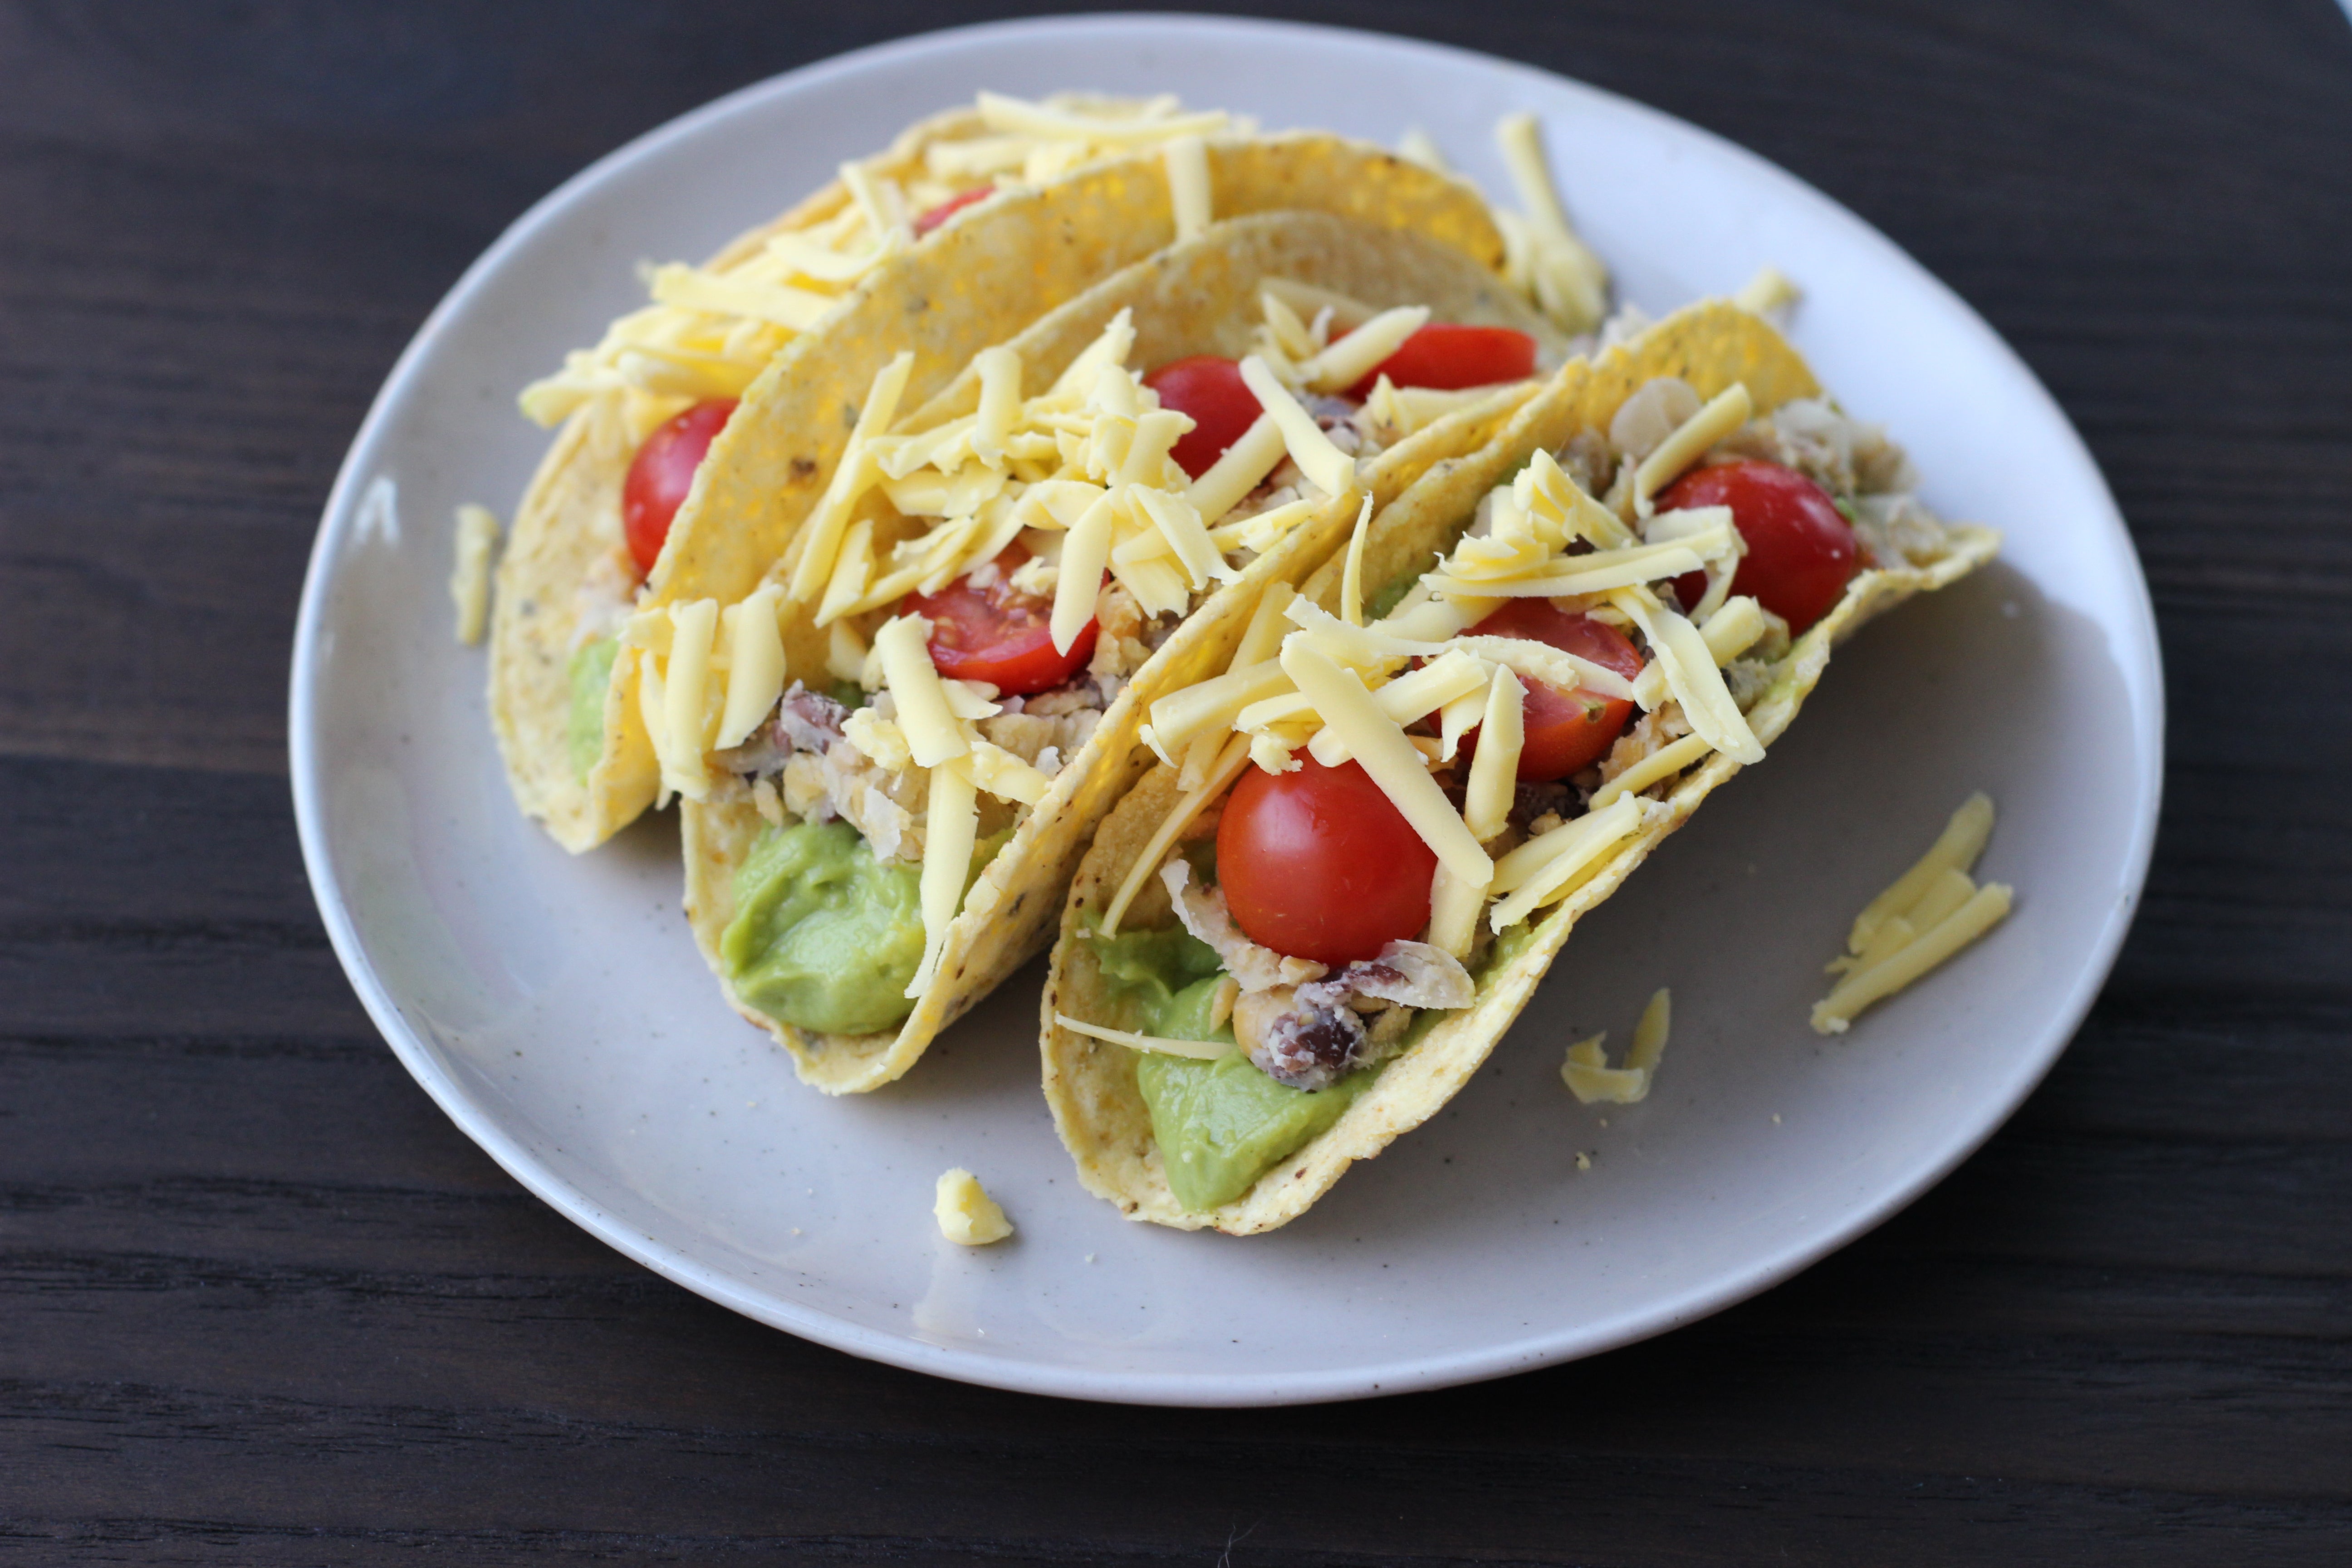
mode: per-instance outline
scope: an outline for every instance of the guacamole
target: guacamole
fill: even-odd
[[[618,641],[608,636],[584,642],[572,654],[567,668],[570,695],[566,731],[569,756],[574,774],[583,784],[602,752],[606,697]]]
[[[1154,1053],[1139,1053],[1136,1073],[1173,1195],[1190,1211],[1212,1209],[1242,1194],[1268,1169],[1331,1125],[1374,1077],[1378,1069],[1358,1071],[1325,1091],[1307,1092],[1277,1083],[1236,1050],[1213,1061]],[[1214,997],[1224,977],[1213,951],[1181,929],[1127,931],[1112,938],[1089,937],[1106,978],[1133,999],[1143,1014],[1142,1031],[1163,1037],[1234,1044],[1230,1026],[1208,1027]]]
[[[1531,920],[1521,921],[1498,933],[1485,956],[1476,977],[1482,983],[1498,973],[1515,960],[1534,942],[1537,933],[1537,923]]]
[[[845,821],[802,823],[764,832],[735,875],[736,916],[720,936],[719,952],[726,976],[742,1000],[780,1021],[818,1033],[870,1034],[897,1027],[914,1008],[904,993],[920,964],[925,944],[919,898],[920,865],[877,858],[866,840]],[[982,839],[976,847],[966,889],[1013,835],[1010,828]]]
[[[780,1020],[814,1032],[858,1035],[893,1028],[911,1012],[914,1003],[902,994],[919,965],[924,948],[919,865],[877,859],[866,840],[846,823],[838,820],[822,825],[803,823],[763,833],[735,876],[736,916],[720,936],[719,952],[726,977],[744,1002]]]

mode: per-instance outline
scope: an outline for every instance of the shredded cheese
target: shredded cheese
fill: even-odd
[[[1486,662],[1457,647],[1417,669],[1382,685],[1371,695],[1380,710],[1402,728],[1459,700],[1475,700],[1483,711],[1492,675]],[[1294,693],[1258,703],[1235,717],[1235,728],[1254,731],[1312,716],[1312,709],[1303,695]],[[1310,748],[1318,762],[1326,766],[1341,766],[1350,756],[1339,732],[1327,729],[1315,735]]]
[[[1013,1235],[1014,1228],[999,1204],[988,1194],[971,1171],[959,1167],[941,1173],[935,1186],[934,1216],[945,1239],[961,1246],[986,1246]]]
[[[1431,894],[1432,911],[1427,941],[1459,960],[1467,960],[1474,948],[1476,924],[1489,890],[1489,882],[1464,880],[1441,860],[1433,872]]]
[[[1171,208],[1177,240],[1181,241],[1196,238],[1206,230],[1212,220],[1212,189],[1204,141],[1196,133],[1186,133],[1169,140],[1162,152],[1169,181]]]
[[[647,276],[654,303],[614,321],[595,347],[569,353],[562,369],[527,387],[520,401],[528,416],[551,426],[591,398],[619,398],[636,440],[696,398],[738,396],[793,338],[821,324],[866,273],[916,242],[908,213],[936,206],[992,178],[997,190],[1045,183],[1100,158],[1159,143],[1200,145],[1202,137],[1247,131],[1252,121],[1218,111],[1180,113],[1172,98],[1086,106],[1056,100],[1037,103],[985,93],[980,115],[990,134],[931,142],[916,171],[893,162],[890,154],[842,165],[838,174],[849,200],[830,216],[782,234],[717,268],[661,265]],[[1181,190],[1191,179],[1176,168],[1198,162],[1200,201],[1179,195],[1179,219],[1207,216],[1204,155],[1171,151],[1171,187]]]
[[[672,637],[664,679],[663,718],[657,752],[665,784],[677,795],[698,801],[706,796],[711,781],[703,762],[713,651],[719,616],[716,600],[703,599],[671,606]]]
[[[1291,312],[1310,319],[1328,310],[1330,325],[1336,331],[1350,331],[1363,325],[1377,313],[1373,308],[1346,294],[1291,279],[1275,278],[1264,280],[1262,290],[1277,298]]]
[[[1748,422],[1754,409],[1745,384],[1736,383],[1711,400],[1675,430],[1636,468],[1633,479],[1633,494],[1638,515],[1649,516],[1651,499],[1718,442]]]
[[[1137,1050],[1202,1060],[1215,1060],[1233,1053],[1235,1047],[1219,1042],[1201,1042],[1146,1035],[1089,1024],[1056,1011],[1055,1024],[1076,1034]]]
[[[1802,299],[1802,291],[1795,283],[1775,267],[1766,264],[1732,296],[1732,303],[1756,315],[1772,318],[1782,315]]]
[[[790,579],[789,596],[797,603],[815,598],[830,579],[835,556],[853,508],[879,476],[868,447],[892,423],[912,372],[913,353],[903,350],[876,376],[824,497],[802,531],[806,542]]]
[[[1822,1034],[1842,1033],[1862,1009],[1898,992],[1952,956],[2004,918],[2013,903],[2013,889],[2003,884],[1977,885],[1969,874],[1988,841],[1995,817],[1990,797],[1979,791],[1958,808],[1929,852],[1865,908],[1849,933],[1849,956],[1831,966],[1845,975],[1812,1010],[1811,1026]]]
[[[970,752],[970,743],[950,706],[949,696],[927,649],[929,626],[921,616],[901,616],[889,620],[874,637],[874,649],[881,660],[885,683],[895,701],[899,727],[906,733],[914,763],[929,769]]]
[[[528,416],[551,426],[593,398],[617,398],[635,440],[697,398],[740,396],[772,359],[796,336],[820,326],[868,272],[917,242],[909,214],[941,205],[988,181],[998,190],[1044,184],[1106,156],[1163,145],[1178,226],[1195,233],[1211,219],[1204,137],[1246,132],[1255,122],[1220,111],[1181,112],[1171,97],[1134,102],[1029,101],[985,93],[980,105],[984,134],[932,142],[912,169],[891,153],[840,165],[838,175],[848,200],[826,216],[774,235],[719,266],[698,268],[667,263],[646,272],[652,303],[613,322],[595,347],[569,353],[562,369],[527,387],[520,401]]]
[[[1702,635],[1718,667],[1727,666],[1764,635],[1769,625],[1758,601],[1748,595],[1727,599],[1701,626]]]
[[[832,627],[857,610],[869,593],[876,564],[872,544],[873,519],[861,519],[851,525],[836,552],[835,563],[815,617],[819,626]]]
[[[964,761],[979,788],[999,798],[1031,806],[1037,805],[1050,787],[1051,779],[1030,763],[993,743],[983,740],[975,742]]]
[[[1560,1077],[1580,1103],[1636,1103],[1646,1096],[1649,1086],[1647,1075],[1631,1068],[1611,1068],[1605,1063],[1606,1031],[1569,1047]]]
[[[1989,884],[1976,889],[1967,902],[1878,963],[1852,972],[1812,1010],[1811,1026],[1822,1034],[1843,1033],[1860,1010],[1905,988],[1985,933],[2011,911],[2014,889],[2004,884]]]
[[[1276,657],[1286,630],[1286,612],[1297,593],[1289,584],[1273,583],[1263,589],[1246,628],[1229,662],[1229,668],[1239,669]]]
[[[1217,110],[1174,115],[1172,100],[1152,100],[1140,113],[1100,113],[1036,102],[983,90],[978,94],[977,106],[985,124],[992,130],[1031,137],[1109,146],[1143,145],[1181,135],[1204,135],[1243,128],[1234,117]]]
[[[1105,911],[1101,930],[1105,935],[1115,935],[1129,908],[1180,837],[1206,804],[1228,790],[1250,760],[1251,744],[1246,737],[1237,735],[1228,739],[1202,782],[1183,795],[1147,842]]]
[[[1511,252],[1506,276],[1525,290],[1562,331],[1572,335],[1588,331],[1599,325],[1606,310],[1607,269],[1572,229],[1553,183],[1534,116],[1522,112],[1506,116],[1497,125],[1496,137],[1523,212],[1496,214]]]
[[[1408,741],[1400,726],[1379,709],[1360,677],[1296,635],[1284,642],[1282,666],[1328,728],[1338,731],[1351,754],[1439,858],[1465,880],[1484,882],[1494,866],[1430,775],[1420,753]]]
[[[1449,173],[1449,167],[1435,142],[1422,127],[1410,125],[1400,138],[1397,146],[1397,153],[1409,161],[1438,173]]]
[[[1356,488],[1355,461],[1339,450],[1260,356],[1252,353],[1242,360],[1241,372],[1245,384],[1280,428],[1288,455],[1310,481],[1333,499],[1351,493]]]
[[[829,631],[826,661],[826,673],[835,679],[853,682],[860,680],[871,651],[854,627],[845,622],[835,622]]]
[[[1990,796],[1981,791],[1972,794],[1954,814],[1927,853],[1864,909],[1854,921],[1849,939],[1849,950],[1858,953],[1868,946],[1879,924],[1890,917],[1905,913],[1915,904],[1938,872],[1948,868],[1970,873],[1987,844],[1995,821],[1995,806]]]
[[[456,611],[456,637],[463,646],[476,646],[482,640],[487,624],[491,591],[491,563],[500,540],[500,527],[496,516],[486,508],[468,503],[456,508],[456,552],[450,590]]]
[[[1746,766],[1763,761],[1765,752],[1733,700],[1712,653],[1699,631],[1687,619],[1664,606],[1647,588],[1634,587],[1612,591],[1610,601],[1641,628],[1673,694],[1694,730],[1717,749]]]
[[[1453,413],[1482,402],[1493,395],[1491,386],[1454,390],[1397,387],[1385,374],[1379,377],[1365,404],[1373,419],[1402,436],[1412,435]]]
[[[1531,570],[1522,567],[1471,576],[1464,574],[1476,568],[1475,560],[1449,562],[1452,571],[1425,577],[1433,592],[1449,595],[1547,598],[1599,593],[1642,584],[1704,569],[1710,558],[1731,552],[1736,536],[1727,519],[1687,537],[1575,556],[1557,556]]]
[[[1406,623],[1399,616],[1364,626],[1353,626],[1302,598],[1288,605],[1286,614],[1299,627],[1314,634],[1319,647],[1351,666],[1369,668],[1412,658],[1434,658],[1456,650],[1507,665],[1525,679],[1537,679],[1570,690],[1580,687],[1621,700],[1632,696],[1632,684],[1612,670],[1529,639],[1481,636],[1428,638],[1399,635],[1395,628]]]
[[[976,785],[960,758],[930,769],[926,813],[924,857],[918,888],[925,932],[925,950],[920,965],[902,994],[919,1000],[936,978],[948,931],[961,904],[976,840],[979,816]]]
[[[1561,1068],[1562,1079],[1581,1103],[1636,1104],[1647,1097],[1667,1042],[1671,1016],[1670,991],[1662,987],[1653,994],[1639,1019],[1624,1067],[1610,1068],[1605,1054],[1606,1031],[1570,1046]]]
[[[1523,687],[1509,669],[1498,669],[1491,682],[1475,754],[1467,782],[1464,819],[1471,834],[1482,843],[1502,833],[1515,795],[1517,768],[1523,742]]]
[[[1356,384],[1400,350],[1408,339],[1428,322],[1432,313],[1426,307],[1415,306],[1387,310],[1297,366],[1297,378],[1304,385],[1319,392],[1339,392]]]
[[[1277,660],[1270,658],[1171,693],[1153,702],[1145,739],[1161,759],[1172,764],[1199,735],[1227,727],[1243,710],[1269,697],[1288,690],[1291,683]]]
[[[1579,874],[1593,867],[1616,846],[1640,830],[1644,816],[1640,800],[1625,796],[1528,842],[1495,864],[1495,889],[1508,894],[1496,903],[1489,916],[1490,929],[1497,933],[1571,892]]]
[[[1281,461],[1286,451],[1282,424],[1269,414],[1262,414],[1233,446],[1228,447],[1202,476],[1192,483],[1187,497],[1204,524],[1214,524],[1262,482]]]
[[[725,750],[740,744],[768,715],[783,691],[788,666],[777,620],[782,599],[782,587],[772,584],[756,590],[749,598],[721,612],[721,633],[730,651],[722,712],[713,749]]]
[[[1049,627],[1056,652],[1066,654],[1095,613],[1099,580],[1109,560],[1116,508],[1110,494],[1105,493],[1072,526],[1064,542]]]
[[[713,314],[739,316],[770,323],[800,334],[814,327],[837,302],[834,296],[739,275],[719,275],[675,263],[656,268],[648,291],[656,302]]]
[[[1361,626],[1364,623],[1362,595],[1363,553],[1372,514],[1372,497],[1368,493],[1363,499],[1345,556],[1341,594],[1342,617],[1349,626]]]
[[[1648,1076],[1654,1076],[1668,1042],[1671,1024],[1671,992],[1663,986],[1654,993],[1638,1020],[1629,1051],[1627,1066]]]
[[[1591,804],[1596,809],[1612,804],[1627,795],[1639,795],[1660,782],[1675,775],[1712,752],[1715,747],[1704,735],[1693,734],[1674,741],[1618,773],[1594,793]]]
[[[1002,468],[1013,434],[1013,425],[1021,405],[1022,362],[1018,352],[1002,343],[980,351],[972,362],[980,384],[979,403],[969,441],[974,457],[992,468]]]

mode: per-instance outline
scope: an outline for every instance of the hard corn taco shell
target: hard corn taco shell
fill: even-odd
[[[591,397],[564,419],[518,507],[498,572],[489,642],[488,705],[511,791],[524,814],[540,818],[562,846],[576,852],[601,841],[612,829],[599,826],[592,807],[589,775],[603,750],[600,736],[592,754],[574,753],[571,663],[581,623],[580,588],[625,552],[620,494],[638,441],[618,395]],[[834,217],[854,199],[837,178],[771,222],[740,235],[709,259],[707,269],[722,270],[755,254],[775,235],[805,230]],[[902,180],[920,168],[926,149],[935,142],[966,139],[985,130],[978,111],[961,107],[926,120],[906,130],[872,165],[879,176]],[[639,734],[635,767],[651,767],[651,751]]]
[[[1154,760],[1137,736],[1151,700],[1222,668],[1231,657],[1266,584],[1297,582],[1347,540],[1361,501],[1353,497],[1325,507],[1192,611],[1143,666],[978,879],[948,932],[937,979],[898,1030],[864,1036],[816,1035],[772,1020],[727,990],[730,1004],[788,1047],[804,1081],[834,1093],[870,1090],[904,1074],[936,1035],[1050,942],[1062,895],[1096,825]],[[1509,325],[1549,340],[1549,330],[1487,268],[1454,247],[1403,230],[1318,212],[1282,212],[1233,220],[1128,268],[1036,322],[1013,341],[1027,387],[1045,387],[1125,308],[1137,332],[1129,363],[1148,367],[1194,353],[1248,353],[1263,279],[1286,278],[1333,289],[1376,307],[1426,303],[1439,321]],[[700,947],[727,986],[717,954],[719,935],[735,916],[734,876],[766,825],[740,789],[702,803],[681,802],[687,911]],[[1380,453],[1361,478],[1376,506],[1388,503],[1431,464],[1480,449],[1534,391],[1528,384],[1501,388]],[[824,669],[827,637],[815,627],[813,605],[788,609],[782,624],[790,670]],[[971,388],[960,382],[950,385],[908,427],[924,429],[969,407]]]
[[[914,367],[901,406],[916,407],[952,382],[980,349],[1002,342],[1108,276],[1171,244],[1176,237],[1165,159],[1158,149],[1085,167],[1053,184],[1010,193],[976,206],[866,275],[828,321],[791,342],[751,386],[702,466],[637,604],[642,609],[709,597],[727,605],[747,595],[782,556],[825,489],[876,374],[900,351],[913,351]],[[1211,142],[1206,150],[1214,214],[1223,219],[1284,209],[1334,214],[1445,247],[1492,272],[1502,265],[1504,243],[1482,198],[1467,184],[1370,145],[1315,132]],[[585,849],[609,837],[655,802],[660,775],[635,699],[635,655],[619,653],[607,689],[599,755],[582,778],[566,747],[549,746],[571,704],[568,628],[511,642],[533,664],[508,679],[533,714],[500,720],[520,751],[530,737],[526,810],[538,806],[568,848]],[[566,584],[522,568],[499,584],[500,614],[511,595],[526,617],[553,610]],[[609,504],[620,477],[607,489],[566,488],[565,495]]]
[[[1135,1073],[1136,1052],[1059,1027],[1055,1014],[1116,1027],[1139,1027],[1121,993],[1107,982],[1082,931],[1111,899],[1178,796],[1175,769],[1158,765],[1102,824],[1070,889],[1043,998],[1042,1048],[1045,1095],[1085,1186],[1139,1221],[1243,1235],[1275,1229],[1307,1210],[1349,1168],[1429,1119],[1467,1083],[1524,1007],[1579,920],[1608,896],[1740,765],[1718,752],[1673,784],[1663,816],[1616,849],[1570,897],[1537,916],[1522,944],[1496,943],[1469,1007],[1446,1014],[1382,1069],[1332,1125],[1264,1173],[1245,1194],[1210,1212],[1187,1211],[1171,1194]],[[1629,394],[1654,376],[1679,375],[1706,398],[1744,381],[1759,415],[1819,389],[1797,353],[1757,316],[1716,301],[1685,310],[1591,363],[1572,362],[1519,412],[1496,441],[1465,460],[1432,468],[1376,519],[1367,540],[1363,581],[1369,585],[1423,570],[1459,538],[1481,497],[1538,449],[1555,449],[1580,429],[1602,429]],[[1822,675],[1832,649],[1869,617],[1919,592],[1942,587],[1992,558],[2000,540],[1991,530],[1953,527],[1949,554],[1926,568],[1864,571],[1829,615],[1797,639],[1747,720],[1759,742],[1769,744],[1784,732]],[[1174,924],[1165,889],[1154,878],[1129,909],[1125,930]],[[1337,561],[1318,573],[1300,591],[1326,610],[1336,610],[1341,583]]]

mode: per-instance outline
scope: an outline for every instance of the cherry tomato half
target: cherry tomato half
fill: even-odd
[[[913,230],[919,237],[931,232],[961,210],[993,194],[993,185],[982,185],[961,193],[918,216],[913,221]]]
[[[1792,634],[1801,634],[1834,606],[1860,566],[1853,531],[1822,488],[1791,468],[1762,460],[1740,460],[1693,470],[1655,498],[1660,510],[1727,505],[1748,551],[1737,568],[1730,592],[1753,595],[1763,607],[1788,621]],[[1675,580],[1675,594],[1686,608],[1695,605],[1705,591],[1705,574],[1694,573]]]
[[[1003,695],[1029,695],[1062,685],[1088,663],[1098,637],[1098,623],[1090,618],[1065,654],[1055,649],[1050,629],[1052,599],[1019,592],[1010,586],[1010,574],[1029,558],[1027,551],[1015,543],[996,559],[997,579],[985,588],[973,588],[968,577],[953,582],[936,595],[910,595],[903,603],[903,613],[920,615],[931,623],[929,648],[934,664],[942,677],[986,682]]]
[[[638,449],[627,472],[623,489],[622,510],[627,543],[641,575],[649,574],[711,443],[737,406],[732,399],[698,403],[657,427]]]
[[[1143,383],[1159,394],[1161,406],[1181,412],[1194,420],[1194,426],[1172,448],[1171,455],[1190,477],[1197,479],[1253,426],[1262,411],[1258,400],[1243,381],[1238,362],[1214,355],[1195,355],[1162,365],[1146,376]]]
[[[1283,953],[1334,966],[1376,956],[1389,940],[1412,940],[1428,922],[1435,855],[1357,762],[1328,769],[1302,752],[1296,771],[1276,775],[1248,767],[1227,799],[1217,832],[1217,872],[1233,916],[1250,939]]]
[[[1414,331],[1395,352],[1349,391],[1359,400],[1369,396],[1382,374],[1397,387],[1457,390],[1528,378],[1534,374],[1537,348],[1533,336],[1508,328],[1449,324],[1427,324]]]
[[[1561,779],[1592,765],[1608,752],[1631,719],[1633,706],[1629,700],[1603,697],[1581,689],[1566,694],[1538,681],[1528,686],[1522,709],[1523,740],[1516,777],[1529,783]],[[1639,674],[1643,661],[1638,650],[1612,626],[1585,616],[1561,611],[1544,599],[1516,598],[1470,629],[1473,635],[1508,637],[1539,641],[1632,679]],[[1465,744],[1475,747],[1475,730]]]

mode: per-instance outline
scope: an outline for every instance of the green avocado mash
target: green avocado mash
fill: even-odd
[[[617,647],[616,638],[606,637],[585,641],[572,654],[567,668],[570,695],[566,733],[569,755],[575,777],[583,783],[602,753],[606,696]]]
[[[1160,930],[1129,930],[1108,938],[1090,931],[1087,936],[1105,978],[1133,999],[1145,1014],[1144,1032],[1177,1038],[1212,1039],[1209,1035],[1182,1033],[1168,1026],[1175,995],[1204,979],[1214,979],[1223,973],[1213,950],[1179,926]]]
[[[1183,1207],[1196,1212],[1213,1208],[1242,1195],[1262,1174],[1333,1123],[1377,1074],[1376,1070],[1357,1071],[1328,1089],[1310,1093],[1278,1084],[1237,1051],[1211,1062],[1155,1053],[1140,1057],[1137,1079],[1149,1108],[1171,1192]]]
[[[1139,1054],[1137,1075],[1173,1195],[1189,1211],[1212,1209],[1244,1193],[1263,1173],[1334,1122],[1378,1072],[1358,1071],[1326,1091],[1306,1092],[1276,1082],[1236,1050],[1213,1062],[1151,1052]],[[1089,937],[1106,978],[1136,1000],[1143,1013],[1142,1032],[1165,1037],[1234,1044],[1231,1027],[1208,1028],[1210,1012],[1223,974],[1213,950],[1179,928]]]
[[[1515,924],[1497,934],[1486,954],[1476,978],[1482,983],[1498,973],[1528,949],[1536,939],[1537,924],[1531,920]]]
[[[1377,622],[1387,617],[1410,592],[1418,579],[1415,574],[1408,574],[1393,579],[1378,590],[1365,605],[1365,616],[1368,621]]]
[[[864,837],[844,821],[803,823],[764,832],[735,875],[736,916],[720,936],[719,950],[727,978],[742,1000],[776,1019],[814,1032],[860,1035],[895,1028],[915,1005],[904,994],[920,963],[925,943],[919,894],[920,867],[913,863],[878,860]],[[974,877],[1010,837],[1009,831],[982,839],[974,855]]]

